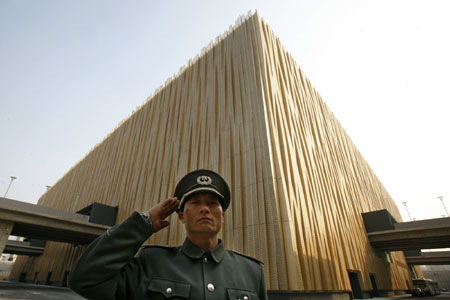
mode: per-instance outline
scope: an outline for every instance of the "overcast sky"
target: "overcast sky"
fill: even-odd
[[[450,157],[449,153],[450,51],[450,1],[399,1],[333,1],[316,0],[302,1],[221,1],[165,1],[1,0],[0,8],[0,197],[7,191],[11,176],[17,176],[6,197],[35,203],[48,186],[54,183],[110,132],[154,91],[213,40],[233,25],[238,17],[256,9],[273,30],[326,102],[399,207],[405,221],[410,219],[402,203],[406,201],[412,219],[435,218],[445,215],[444,207],[437,197],[444,196],[444,203],[450,211]]]

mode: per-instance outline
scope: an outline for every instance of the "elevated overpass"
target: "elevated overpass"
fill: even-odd
[[[398,223],[386,209],[378,211],[363,213],[363,219],[370,244],[375,248],[384,251],[401,251],[410,252],[415,250],[432,249],[450,248],[450,217]],[[405,255],[408,263],[413,264],[450,264],[450,251],[441,252],[426,252],[416,251],[417,254],[412,256]]]
[[[381,250],[388,251],[416,250],[425,249],[450,248],[450,217],[442,218],[408,222],[394,224],[394,229],[370,232],[368,232],[369,241],[371,245]]]
[[[31,243],[32,242],[26,241],[22,241],[8,240],[4,248],[3,253],[32,256],[37,256],[42,255],[45,249],[45,244],[43,245],[36,246]]]
[[[405,257],[408,264],[415,265],[450,265],[450,251],[438,251],[428,252],[416,251],[419,252],[414,255],[408,255],[408,253],[405,253]]]
[[[5,248],[10,253],[17,250],[23,252],[28,248],[34,246],[23,243],[11,243],[7,238],[12,235],[34,239],[79,244],[88,244],[112,226],[110,226],[93,222],[91,213],[88,207],[78,213],[74,213],[55,209],[28,203],[0,197],[0,249],[3,254]],[[30,248],[30,253],[36,253],[37,249]],[[113,208],[116,214],[118,208]],[[115,213],[113,217],[115,223]]]

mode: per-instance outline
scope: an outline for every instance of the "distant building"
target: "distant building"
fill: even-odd
[[[7,254],[3,254],[1,255],[0,264],[0,280],[4,280],[8,278],[14,262],[16,256],[14,255]]]
[[[440,288],[444,288],[448,291],[450,291],[450,265],[427,265],[425,266],[421,266],[421,269],[423,273],[424,278],[428,278],[433,280],[439,283]]]
[[[402,252],[382,253],[373,250],[368,241],[361,214],[370,211],[386,209],[400,222],[401,218],[397,207],[331,111],[268,26],[256,13],[238,21],[236,26],[219,38],[152,95],[147,101],[53,185],[38,204],[73,212],[96,202],[118,207],[117,221],[122,222],[132,211],[143,211],[172,195],[177,181],[189,171],[200,168],[212,169],[221,174],[231,185],[232,203],[226,214],[222,236],[225,246],[263,261],[268,289],[282,299],[293,295],[310,299],[331,295],[336,299],[347,299],[350,291],[366,296],[406,291],[414,275],[407,265]],[[11,279],[61,282],[85,246],[48,242],[44,254],[38,258],[20,257],[14,267]],[[170,227],[151,237],[149,243],[176,245],[182,243],[185,237],[183,226],[172,216]]]

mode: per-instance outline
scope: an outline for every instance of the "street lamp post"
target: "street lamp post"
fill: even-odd
[[[410,215],[409,211],[407,207],[407,202],[405,201],[406,202],[402,202],[402,203],[405,207],[410,220],[411,222],[412,220],[412,219]]]
[[[18,178],[14,176],[10,176],[11,181],[10,182],[6,191],[3,198],[6,198],[6,196],[12,184],[13,180],[17,179]]]
[[[443,196],[437,196],[439,197],[436,197],[440,199],[445,211],[448,217],[449,216],[450,216],[443,201]]]
[[[48,185],[46,185],[47,190],[46,191],[43,199],[45,200],[46,199],[48,190],[52,187]]]

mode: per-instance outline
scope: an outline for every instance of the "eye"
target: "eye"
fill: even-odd
[[[208,201],[208,205],[211,206],[218,206],[220,204],[219,201],[216,200],[216,199],[212,199]]]

